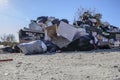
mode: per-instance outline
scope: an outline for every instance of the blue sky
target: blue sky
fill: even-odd
[[[120,15],[119,17],[120,11],[119,6],[120,0],[0,0],[0,34],[1,35],[5,33],[7,34],[11,33],[16,35],[17,38],[17,34],[18,30],[24,27],[28,27],[28,23],[29,24],[31,19],[35,19],[40,16],[51,16],[55,17],[60,18],[60,19],[65,18],[72,22],[74,18],[76,12],[78,8],[82,7],[83,8],[90,9],[94,10],[94,9],[98,12],[102,13],[103,17],[102,21],[106,21],[115,26],[116,26],[120,27]]]

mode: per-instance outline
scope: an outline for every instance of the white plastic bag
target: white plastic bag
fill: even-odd
[[[31,41],[33,42],[19,44],[18,47],[21,49],[19,50],[23,50],[21,51],[26,55],[34,54],[43,53],[47,50],[47,46],[45,44],[45,42],[44,44],[41,40],[37,40],[35,41]]]

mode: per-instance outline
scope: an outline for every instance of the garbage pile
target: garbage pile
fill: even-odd
[[[90,18],[88,15],[84,15],[81,20],[76,21],[72,23],[71,25],[67,19],[59,19],[54,17],[42,16],[39,17],[35,20],[31,20],[30,25],[29,23],[29,28],[24,27],[24,28],[19,31],[19,39],[20,43],[18,46],[23,53],[27,55],[28,54],[36,54],[50,52],[50,53],[54,52],[69,51],[87,51],[97,49],[102,49],[120,47],[120,29],[117,27],[108,24],[102,23],[104,24],[100,25],[98,20],[94,18]]]

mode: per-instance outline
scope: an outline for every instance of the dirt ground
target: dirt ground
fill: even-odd
[[[19,53],[12,53],[14,54],[6,53],[0,52],[0,60],[3,59],[7,59],[9,58],[14,60],[12,61],[0,62],[0,80],[120,80],[120,49],[116,50],[99,50],[95,51],[79,52],[69,52],[50,54],[50,53],[38,55],[26,55]]]

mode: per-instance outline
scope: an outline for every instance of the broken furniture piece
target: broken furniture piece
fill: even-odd
[[[32,41],[42,39],[44,39],[44,32],[35,30],[27,29],[21,29],[19,32],[19,39],[20,43],[23,43]]]

